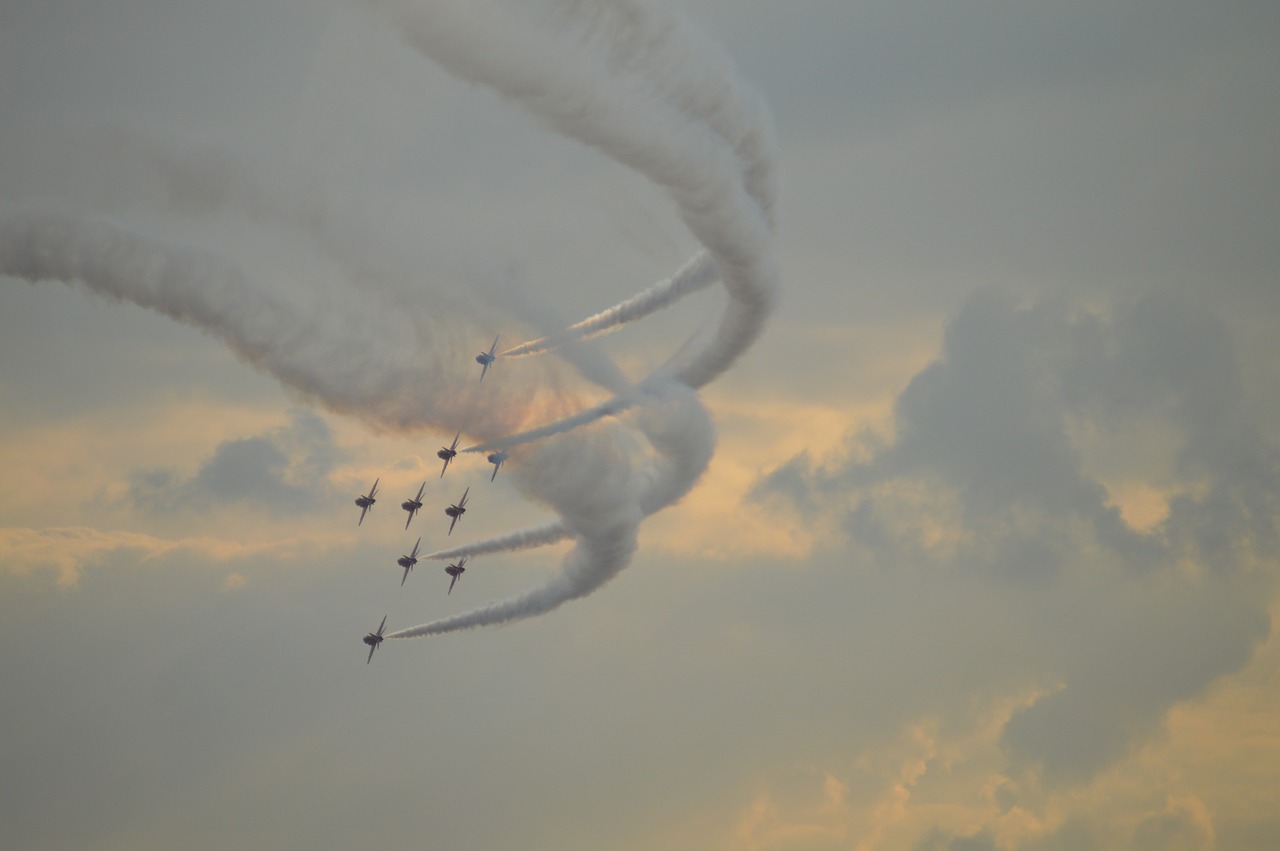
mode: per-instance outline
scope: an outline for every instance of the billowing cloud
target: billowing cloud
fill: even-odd
[[[136,506],[148,511],[169,513],[237,503],[251,503],[255,508],[284,513],[304,511],[334,498],[328,483],[328,475],[345,454],[335,445],[325,421],[311,411],[295,410],[288,425],[257,436],[229,440],[220,444],[194,475],[186,478],[170,468],[157,468],[140,471],[133,475],[127,497]]]
[[[800,452],[757,482],[753,497],[835,517],[855,548],[888,569],[960,570],[1051,592],[1091,576],[1079,597],[1057,604],[1059,647],[1045,650],[1043,673],[1062,677],[1065,686],[1012,716],[1002,737],[1015,763],[1040,766],[1046,783],[1083,783],[1148,736],[1171,705],[1199,693],[1218,676],[1241,668],[1269,629],[1263,566],[1274,563],[1280,502],[1280,454],[1244,403],[1237,365],[1222,320],[1198,303],[1167,295],[1148,296],[1104,314],[1055,298],[1022,305],[1009,296],[985,291],[970,299],[948,327],[941,356],[915,376],[897,400],[893,433],[887,441],[867,433],[848,436],[848,457],[821,461]],[[1143,529],[1127,521],[1119,498],[1127,484],[1139,483],[1166,503],[1163,520]],[[1143,443],[1148,427],[1162,438]]]

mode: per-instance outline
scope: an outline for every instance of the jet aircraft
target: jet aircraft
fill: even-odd
[[[452,589],[460,576],[465,570],[464,566],[467,560],[466,555],[456,563],[452,563],[445,568],[445,572],[452,577],[447,594],[451,594]]]
[[[417,496],[401,503],[401,508],[408,512],[405,529],[407,529],[415,513],[423,507],[422,497],[425,486],[425,480],[418,492]]]
[[[376,493],[379,479],[376,479],[368,494],[360,496],[355,500],[355,504],[362,509],[358,524],[361,525],[365,515],[369,509],[373,506],[376,501]]]
[[[383,632],[386,620],[385,614],[377,631],[369,633],[362,639],[364,643],[370,646],[369,656],[366,661],[370,662],[373,654],[376,649],[384,639]]]
[[[460,430],[449,447],[443,447],[437,452],[437,456],[443,460],[444,464],[440,476],[443,477],[451,460],[458,454],[456,448],[460,438]]]
[[[418,560],[417,555],[421,539],[419,538],[410,554],[403,555],[397,559],[397,564],[404,569],[404,574],[402,578],[402,586]]]
[[[468,486],[458,503],[452,504],[444,510],[445,514],[452,518],[447,535],[451,533],[458,520],[466,511],[465,507],[469,490]]]
[[[477,363],[482,364],[482,372],[480,378],[482,382],[488,368],[496,359],[495,351],[500,335],[495,338],[488,352],[483,352],[477,355],[475,359]]]
[[[497,451],[487,455],[487,461],[495,466],[491,478],[491,483],[495,479],[499,469],[508,457],[508,453],[504,451]]]

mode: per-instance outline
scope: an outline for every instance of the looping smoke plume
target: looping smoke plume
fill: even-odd
[[[490,86],[568,136],[593,146],[668,189],[684,220],[706,251],[671,280],[696,281],[716,271],[730,297],[715,333],[668,377],[651,376],[641,386],[578,415],[513,439],[487,442],[485,448],[545,440],[642,402],[660,387],[700,388],[727,369],[759,336],[772,306],[777,274],[771,247],[775,185],[773,131],[758,100],[740,88],[728,60],[681,16],[666,7],[630,2],[600,3],[550,2],[532,12],[529,3],[455,2],[406,3],[399,0],[369,0],[384,10],[410,44],[459,77]],[[625,461],[583,463],[582,439],[567,443],[564,437],[536,444],[539,459],[557,455],[558,447],[573,446],[572,470],[594,470],[579,488],[558,489],[567,473],[557,460],[537,480],[577,542],[552,582],[518,597],[387,636],[408,638],[507,621],[547,611],[572,598],[592,592],[613,577],[629,560],[641,518],[681,498],[698,478],[710,457],[711,428],[691,389],[679,405],[644,405],[639,417],[656,455],[647,477],[627,473]],[[598,328],[623,321],[637,303],[651,310],[670,301],[642,297],[606,312]],[[691,446],[706,438],[705,459],[683,469]]]
[[[664,3],[629,0],[370,0],[418,51],[461,78],[491,87],[558,132],[607,154],[665,189],[703,250],[669,279],[556,335],[508,349],[503,358],[534,354],[638,320],[719,279],[728,297],[713,331],[687,340],[670,362],[633,385],[606,358],[578,366],[615,395],[607,401],[550,425],[470,447],[468,451],[530,443],[512,462],[512,477],[527,495],[550,506],[558,520],[427,556],[440,559],[528,548],[573,538],[559,575],[521,595],[385,637],[408,638],[500,623],[540,614],[603,586],[629,563],[642,519],[683,499],[707,468],[715,445],[712,424],[695,391],[731,367],[760,335],[773,304],[778,272],[772,248],[777,155],[772,127],[761,101],[741,86],[727,57],[681,14]],[[137,304],[217,335],[242,359],[334,411],[353,414],[386,428],[454,430],[464,413],[483,439],[497,433],[502,411],[470,419],[491,397],[474,388],[461,400],[439,376],[446,361],[410,315],[348,286],[292,297],[251,280],[226,261],[207,253],[163,244],[103,220],[81,215],[0,210],[0,273],[32,281],[59,280]],[[502,407],[521,408],[522,399],[505,398]],[[600,421],[627,412],[627,420]],[[570,346],[565,356],[584,358]]]

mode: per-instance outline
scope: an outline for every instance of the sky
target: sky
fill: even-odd
[[[976,851],[1275,848],[1280,841],[1280,585],[1280,240],[1279,8],[1264,2],[927,3],[742,0],[543,2],[10,0],[0,13],[0,511],[0,846],[17,849],[384,848]],[[475,353],[541,337],[668,279],[706,248],[723,278],[605,336],[535,356],[497,360],[481,385]],[[492,482],[483,454],[460,454],[442,478],[436,450],[462,428],[466,446],[551,423],[617,397],[631,409],[555,438],[517,446]],[[398,555],[480,542],[559,519],[571,534],[548,546],[474,556],[451,594],[441,561],[420,561],[402,585]],[[388,632],[501,618],[510,622],[382,643],[369,665],[360,639],[386,615]],[[398,505],[425,482],[424,509],[406,530]],[[451,535],[441,510],[468,488],[468,511]],[[354,499],[379,479],[379,501],[359,527]]]

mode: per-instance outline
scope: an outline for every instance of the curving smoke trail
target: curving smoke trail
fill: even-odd
[[[635,482],[639,492],[638,502],[642,515],[646,517],[677,502],[686,495],[709,464],[714,448],[713,426],[705,409],[687,389],[670,383],[666,388],[666,411],[656,405],[643,412],[642,428],[656,454],[647,467],[637,473]],[[423,559],[443,560],[528,549],[555,544],[573,537],[573,533],[562,519],[428,554]],[[682,393],[689,393],[688,397],[676,402]]]
[[[575,541],[558,576],[520,596],[387,636],[405,638],[505,622],[545,612],[604,585],[629,563],[643,518],[682,499],[706,469],[714,447],[714,429],[695,391],[730,367],[760,334],[772,306],[777,276],[772,247],[776,155],[771,125],[759,100],[739,85],[727,57],[667,5],[623,0],[424,0],[369,0],[385,10],[410,43],[460,77],[491,86],[559,131],[635,169],[671,193],[682,218],[705,249],[671,278],[584,323],[577,329],[586,336],[652,312],[719,277],[728,297],[718,323],[705,340],[695,334],[672,362],[634,386],[612,364],[569,350],[587,375],[610,390],[614,398],[567,419],[516,438],[538,441],[522,452],[512,476],[526,493],[556,511],[557,521],[433,555],[439,558],[523,548],[572,537]],[[206,252],[166,245],[100,219],[0,209],[0,274],[82,283],[94,291],[153,309],[220,337],[238,356],[335,411],[354,414],[385,428],[452,428],[466,418],[482,436],[501,433],[500,420],[528,409],[520,399],[504,399],[503,411],[485,411],[492,398],[473,387],[460,399],[456,385],[440,379],[447,365],[417,316],[377,297],[342,285],[293,294],[254,283],[234,267]],[[556,433],[627,410],[647,442],[647,461],[639,465],[622,423],[602,423],[557,438]]]
[[[699,388],[726,370],[757,339],[772,306],[777,274],[772,248],[773,203],[776,192],[775,145],[771,125],[760,101],[741,87],[726,56],[678,14],[665,6],[634,2],[596,3],[566,2],[533,3],[367,0],[386,11],[410,44],[460,77],[491,86],[570,137],[594,146],[669,190],[685,222],[715,262],[731,301],[711,342],[681,370],[680,380]]]
[[[656,454],[640,471],[612,452],[612,442],[598,442],[588,449],[579,441],[552,441],[536,451],[540,456],[524,472],[553,486],[542,494],[565,520],[428,556],[437,560],[539,546],[575,537],[575,546],[565,557],[561,572],[541,585],[520,595],[428,623],[387,634],[386,638],[413,638],[508,622],[548,612],[570,600],[591,593],[611,580],[627,565],[634,550],[639,523],[645,517],[680,500],[703,474],[714,451],[714,433],[710,418],[695,394],[686,387],[671,383],[659,399],[642,409],[638,424]]]
[[[369,0],[386,12],[410,44],[460,77],[492,87],[570,137],[597,148],[667,189],[730,296],[712,337],[683,360],[670,378],[687,388],[699,388],[729,368],[758,337],[771,310],[778,272],[771,248],[775,184],[773,132],[759,101],[741,88],[727,59],[680,15],[666,7],[622,0],[612,3],[550,2],[539,5],[529,3]],[[690,389],[682,404],[645,406],[639,418],[659,459],[653,467],[669,471],[644,477],[607,452],[584,453],[581,444],[598,443],[598,433],[537,443],[526,469],[576,540],[558,576],[523,595],[386,636],[408,638],[510,621],[550,610],[603,585],[629,562],[641,518],[680,498],[705,469],[705,462],[679,470],[677,460],[704,437],[710,459],[711,430],[683,411],[702,409]],[[568,420],[576,426],[646,401],[668,378],[663,375]],[[547,465],[566,445],[574,447],[574,458]],[[540,440],[567,429],[534,429]],[[577,487],[563,488],[564,479],[580,479]],[[484,446],[511,445],[502,439]]]
[[[290,294],[284,286],[267,287],[221,257],[199,249],[165,244],[103,219],[54,211],[0,207],[0,273],[29,281],[57,280],[155,311],[218,337],[241,359],[276,378],[287,387],[336,412],[355,416],[377,427],[405,431],[433,428],[443,431],[464,416],[490,431],[504,413],[492,409],[491,400],[472,386],[460,387],[446,379],[449,361],[431,341],[437,334],[430,317],[412,313],[374,293],[312,281],[307,289]],[[508,390],[507,409],[518,409],[533,393],[532,387]]]
[[[543,353],[571,341],[584,340],[612,331],[667,307],[686,296],[706,288],[719,279],[719,271],[710,255],[705,252],[699,252],[672,276],[618,304],[567,327],[559,332],[512,347],[498,355],[503,358],[519,358]]]

